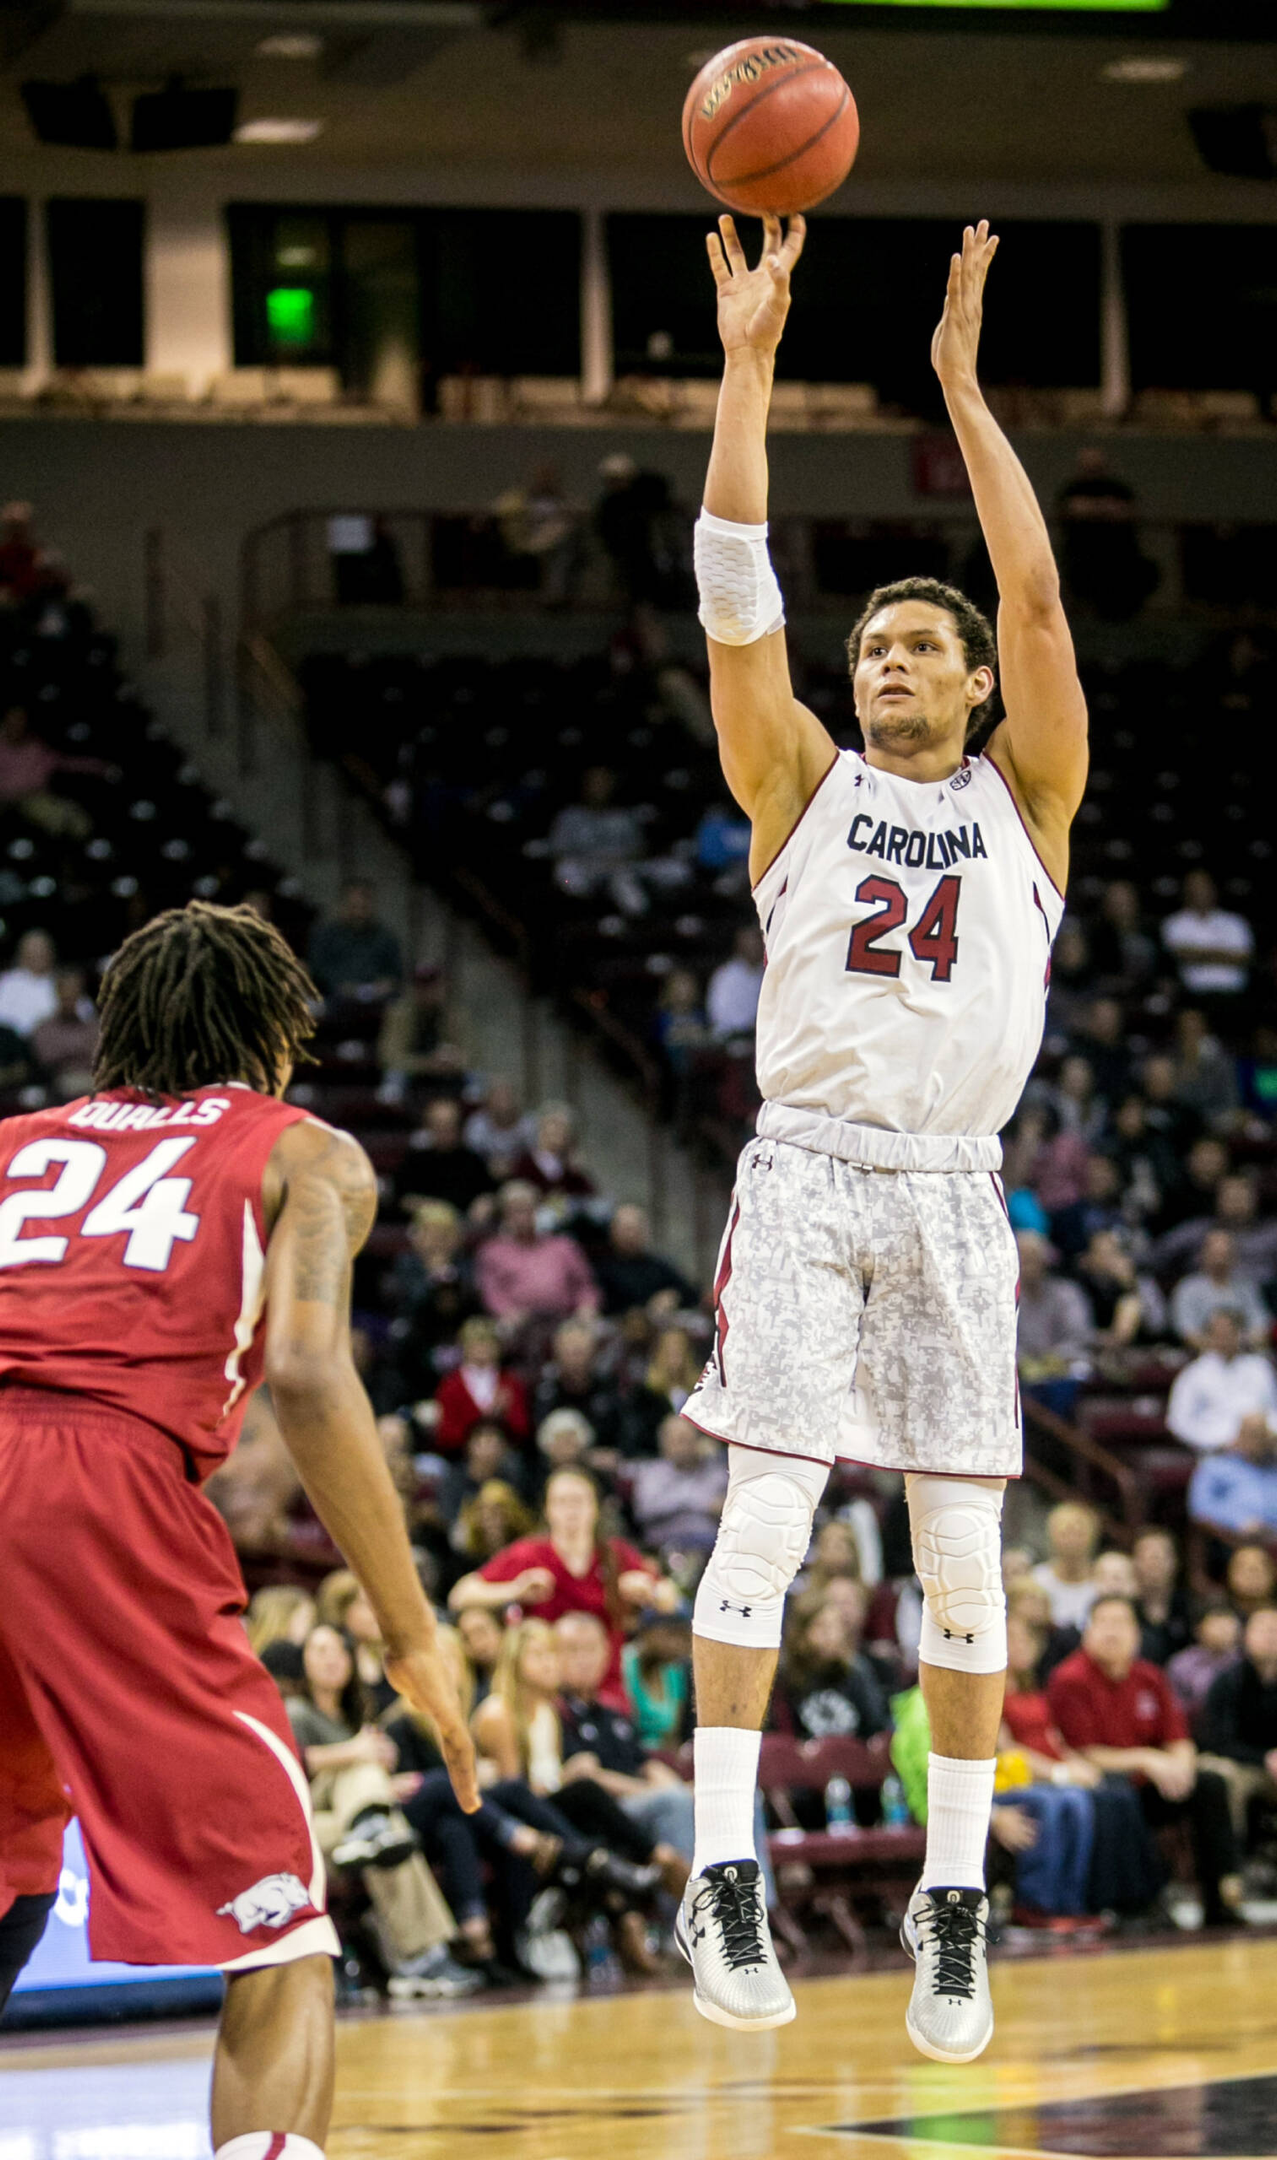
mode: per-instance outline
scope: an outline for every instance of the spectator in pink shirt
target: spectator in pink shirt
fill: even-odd
[[[476,1262],[476,1281],[484,1306],[496,1318],[515,1328],[531,1318],[561,1320],[573,1314],[594,1315],[600,1305],[600,1293],[580,1247],[566,1234],[539,1235],[536,1225],[537,1192],[530,1184],[511,1180],[499,1193],[501,1229],[480,1247]]]

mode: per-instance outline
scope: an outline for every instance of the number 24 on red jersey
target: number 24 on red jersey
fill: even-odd
[[[37,1139],[20,1148],[5,1168],[7,1181],[42,1180],[59,1165],[54,1184],[10,1192],[0,1204],[0,1268],[37,1264],[55,1265],[65,1260],[71,1236],[63,1229],[30,1235],[29,1224],[63,1224],[87,1210],[76,1234],[84,1238],[124,1237],[121,1259],[126,1267],[161,1273],[167,1269],[176,1243],[194,1240],[201,1218],[187,1209],[192,1179],[170,1174],[197,1141],[194,1134],[166,1138],[101,1191],[108,1164],[108,1151],[99,1143],[57,1134]]]

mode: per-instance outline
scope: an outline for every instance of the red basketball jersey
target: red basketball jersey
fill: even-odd
[[[156,1105],[132,1089],[116,1090],[0,1123],[0,1385],[5,1381],[81,1394],[161,1428],[187,1450],[202,1478],[227,1457],[237,1439],[247,1396],[261,1379],[266,1231],[261,1196],[264,1169],[280,1132],[309,1113],[238,1085],[222,1085]]]

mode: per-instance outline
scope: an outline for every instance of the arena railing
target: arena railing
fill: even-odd
[[[572,1017],[608,1054],[608,1060],[634,1092],[643,1115],[646,1144],[647,1209],[654,1237],[659,1244],[665,1234],[668,1212],[667,1136],[661,1113],[661,1071],[641,1041],[589,991],[578,987],[571,994]],[[451,880],[493,939],[510,956],[520,980],[522,1059],[526,1100],[536,1100],[541,1093],[542,1051],[539,1004],[535,992],[535,952],[526,924],[508,909],[477,874],[462,864],[451,871]],[[707,1249],[698,1212],[703,1195],[698,1180],[693,1235],[697,1252]],[[574,1065],[569,1059],[565,1073],[566,1095],[574,1108]]]
[[[163,526],[152,526],[144,532],[143,631],[147,659],[157,661],[168,658],[182,642],[193,642],[199,648],[205,733],[215,739],[225,726],[227,682],[227,656],[221,597],[189,563],[182,562],[172,534]]]
[[[505,549],[500,518],[489,504],[448,510],[337,506],[285,512],[247,533],[241,549],[241,616],[244,629],[268,629],[292,616],[343,611],[360,604],[383,609],[440,612],[473,610],[506,615],[538,610],[536,560]],[[779,517],[772,521],[773,549],[791,611],[832,611],[849,609],[875,582],[916,569],[979,585],[982,543],[969,499],[900,517]],[[1158,573],[1155,590],[1137,611],[1140,621],[1192,621],[1208,627],[1250,619],[1277,620],[1277,519],[1135,520],[1139,549]],[[617,602],[595,565],[564,605],[570,610],[596,612]],[[375,535],[379,554],[333,545]],[[690,512],[686,520],[690,567]]]
[[[1147,1497],[1137,1472],[1106,1447],[1026,1393],[1021,1395],[1025,1430],[1025,1474],[1054,1501],[1085,1498],[1101,1512],[1106,1538],[1127,1547],[1148,1516]],[[1055,1461],[1043,1461],[1042,1444],[1047,1446]]]
[[[268,639],[250,629],[233,638],[213,579],[184,550],[181,540],[168,527],[154,526],[143,535],[141,640],[146,659],[159,665],[161,702],[177,701],[196,718],[198,739],[190,745],[197,758],[202,748],[211,785],[257,782],[256,820],[270,829],[273,844],[294,869],[322,866],[341,880],[356,872],[358,839],[351,811],[356,798],[344,773],[312,753],[304,725],[304,702],[298,684]],[[415,944],[424,905],[421,887],[405,879],[407,936]],[[255,816],[252,796],[245,814]]]

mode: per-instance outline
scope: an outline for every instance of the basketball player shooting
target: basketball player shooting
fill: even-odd
[[[677,1928],[704,2016],[743,2029],[787,2023],[796,2007],[771,1945],[751,1830],[761,1731],[776,1665],[784,1605],[835,1457],[905,1472],[915,1566],[924,1592],[920,1675],[931,1723],[926,1860],[901,1933],[917,1964],[906,2029],[925,2056],[956,2064],[978,2057],[992,2036],[983,1869],[1007,1654],[999,1540],[1004,1483],[1022,1468],[1015,1353],[1017,1256],[998,1175],[1000,1140],[1040,1047],[1051,944],[1063,913],[1069,830],[1087,775],[1086,714],[1047,529],[1025,472],[985,404],[976,376],[983,289],[998,242],[980,222],[953,257],[932,356],[968,472],[999,592],[998,634],[962,592],[924,577],[874,590],[847,643],[864,752],[840,751],[790,689],[782,598],[768,555],[766,429],[773,370],[805,226],[766,220],[762,261],[750,269],[730,216],[708,237],[725,366],[695,556],[715,720],[727,785],[752,822],[751,878],[768,957],[756,1028],[761,1107],[756,1136],[743,1151],[718,1269],[714,1350],[686,1414],[729,1445],[730,1478],[718,1538],[695,1600],[696,1856]],[[1005,716],[979,756],[965,746],[988,713],[999,670]]]
[[[228,1982],[211,2083],[215,2160],[322,2160],[333,2086],[333,1930],[306,1781],[277,1688],[247,1646],[240,1572],[225,1526],[199,1485],[235,1446],[247,1396],[265,1375],[286,1444],[317,1512],[363,1585],[381,1626],[391,1684],[434,1723],[460,1805],[478,1808],[473,1750],[419,1580],[370,1405],[352,1361],[349,1322],[352,1264],[376,1216],[376,1177],[360,1145],[282,1099],[314,1024],[315,987],[278,932],[250,911],[195,902],[157,917],[123,943],[104,976],[94,1095],[4,1123],[0,1179],[0,2009],[54,1902],[69,1797],[81,1824],[90,1873],[90,1946],[95,1959],[221,1966]]]

